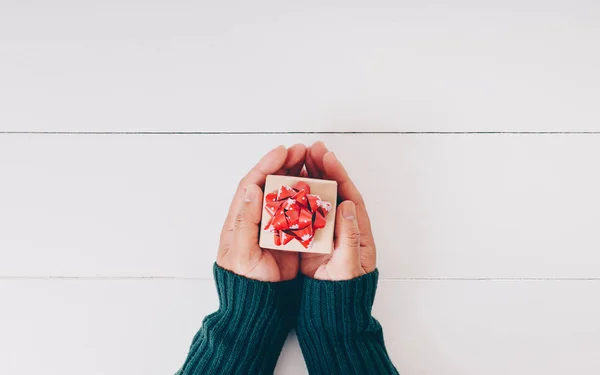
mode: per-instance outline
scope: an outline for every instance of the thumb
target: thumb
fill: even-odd
[[[258,243],[258,228],[261,218],[263,194],[261,189],[256,185],[252,184],[247,186],[242,197],[242,201],[237,212],[235,217],[231,248],[235,252],[241,254],[247,254],[248,258],[252,257],[252,252],[259,250]]]
[[[343,273],[346,278],[354,278],[362,275],[365,273],[361,266],[360,255],[360,232],[357,219],[355,203],[348,200],[341,203],[338,208],[337,213],[335,231],[335,248],[329,263],[335,267],[339,273]]]

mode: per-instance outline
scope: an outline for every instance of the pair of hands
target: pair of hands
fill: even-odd
[[[333,152],[330,152],[322,142],[316,142],[308,148],[301,144],[297,144],[288,148],[280,146],[267,153],[248,173],[240,182],[231,205],[221,233],[217,264],[223,268],[245,277],[263,281],[276,282],[294,279],[299,272],[311,278],[325,280],[348,280],[374,271],[376,267],[376,251],[368,215],[362,196]],[[338,182],[338,196],[343,202],[338,205],[334,235],[334,251],[330,254],[301,253],[263,249],[258,244],[263,202],[263,192],[261,188],[269,174],[296,176],[334,180]]]

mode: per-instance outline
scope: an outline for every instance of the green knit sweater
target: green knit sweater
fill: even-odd
[[[214,274],[220,302],[219,310],[205,318],[200,329],[193,339],[188,355],[183,366],[176,375],[272,374],[289,330],[295,326],[300,345],[310,374],[398,374],[386,351],[381,326],[370,314],[377,286],[378,270],[349,281],[324,281],[305,278],[282,282],[264,282],[248,279],[214,265]]]

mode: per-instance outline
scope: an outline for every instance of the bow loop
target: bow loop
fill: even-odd
[[[294,239],[298,241],[306,248],[310,248],[316,230],[325,227],[326,223],[325,217],[331,209],[331,203],[321,200],[319,196],[310,194],[310,187],[306,182],[299,181],[293,187],[282,185],[277,192],[271,192],[265,195],[265,209],[272,216],[264,229],[274,234],[274,241],[277,246],[285,245]]]

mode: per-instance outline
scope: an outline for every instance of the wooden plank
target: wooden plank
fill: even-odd
[[[397,281],[381,280],[374,312],[382,324],[389,353],[401,374],[502,375],[509,373],[517,375],[541,374],[556,375],[567,373],[594,375],[600,367],[600,323],[597,318],[600,313],[600,283],[592,281]],[[212,280],[147,280],[0,280],[0,293],[3,303],[0,315],[0,372],[15,375],[39,373],[68,375],[73,374],[169,374],[174,372],[184,359],[192,337],[200,325],[202,318],[216,308],[217,302]],[[307,374],[296,339],[292,334],[285,347],[275,374]]]
[[[600,236],[600,174],[596,165],[600,157],[600,136],[580,135],[331,135],[322,137],[347,166],[367,200],[379,252],[379,265],[384,278],[519,278],[524,277],[559,278],[600,277]],[[272,146],[300,141],[313,142],[313,135],[178,135],[0,135],[0,276],[154,276],[209,277],[221,226],[239,178]]]
[[[377,0],[365,7],[343,1],[311,1],[293,5],[269,0],[248,2],[228,1],[163,1],[145,5],[133,0],[79,3],[68,0],[45,1],[37,0],[25,2],[3,1],[0,7],[0,131],[15,131],[369,131],[600,131],[600,52],[598,48],[600,8],[592,1],[560,1],[542,5],[536,0],[512,0],[480,5],[470,1],[448,2],[441,0],[426,3]]]

